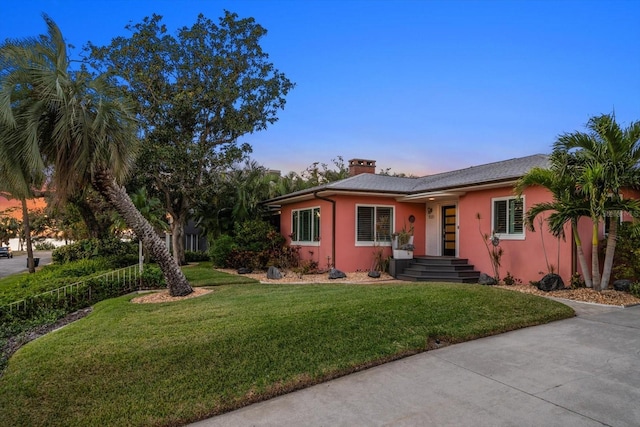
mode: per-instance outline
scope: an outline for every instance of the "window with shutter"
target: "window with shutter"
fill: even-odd
[[[356,244],[371,245],[375,243],[380,243],[389,244],[391,240],[394,207],[386,206],[356,206]]]
[[[492,219],[493,231],[500,239],[524,239],[524,197],[520,198],[510,197],[494,198],[492,201]]]

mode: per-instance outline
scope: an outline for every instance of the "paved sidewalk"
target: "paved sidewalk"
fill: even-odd
[[[590,304],[569,302],[577,313],[577,317],[455,345],[406,358],[279,397],[193,424],[199,427],[240,426],[564,426],[640,426],[640,306],[622,309]]]

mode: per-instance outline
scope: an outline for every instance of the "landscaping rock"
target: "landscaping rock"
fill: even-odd
[[[332,268],[329,272],[329,279],[336,279],[345,278],[347,277],[345,273],[341,271],[334,268]]]
[[[381,275],[379,271],[369,271],[368,273],[368,277],[375,278],[380,278]]]
[[[613,288],[617,291],[629,292],[632,281],[627,279],[620,279],[613,282]]]
[[[270,266],[267,271],[267,278],[269,279],[273,279],[277,280],[282,278],[282,274],[279,269],[274,266]]]
[[[562,279],[559,275],[552,273],[546,275],[542,278],[538,284],[538,289],[546,292],[565,289],[564,283]]]
[[[497,281],[492,277],[485,273],[481,273],[478,280],[478,284],[492,286],[497,284]]]
[[[239,274],[249,274],[253,272],[254,271],[250,268],[243,267],[239,268],[237,270],[238,275]]]

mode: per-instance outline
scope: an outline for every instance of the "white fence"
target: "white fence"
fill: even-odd
[[[103,300],[105,295],[109,295],[114,296],[128,293],[133,291],[139,289],[141,275],[140,266],[137,264],[96,276],[80,281],[18,301],[13,302],[2,308],[9,313],[20,312],[26,312],[36,304],[44,302],[57,306],[63,301],[77,304],[81,300],[89,304],[95,300],[96,296]]]

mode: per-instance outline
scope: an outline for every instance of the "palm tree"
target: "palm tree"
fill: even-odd
[[[90,183],[116,210],[154,256],[163,272],[172,296],[191,294],[192,289],[183,273],[153,228],[135,207],[122,184],[130,172],[138,150],[135,118],[128,104],[105,77],[92,77],[84,70],[70,72],[65,42],[57,25],[45,14],[44,19],[48,28],[48,34],[36,39],[9,40],[0,46],[0,121],[3,125],[3,151],[14,153],[27,171],[44,171],[50,165],[53,169],[52,183],[59,198],[64,201]]]
[[[142,187],[132,194],[130,196],[133,203],[142,215],[156,230],[165,232],[169,229],[169,225],[166,220],[162,203],[157,197],[150,197],[145,187]],[[113,229],[120,230],[128,228],[128,226],[119,216],[113,220]],[[148,256],[142,254],[142,241],[139,239],[140,249],[141,269],[142,267],[142,260]]]
[[[567,155],[574,160],[573,174],[579,191],[589,202],[589,215],[593,224],[592,233],[592,273],[593,287],[597,290],[606,289],[610,280],[617,235],[617,219],[620,211],[627,211],[637,216],[638,202],[624,197],[622,191],[626,188],[637,188],[640,183],[640,171],[637,165],[640,160],[640,122],[632,122],[625,130],[617,124],[613,114],[604,114],[589,119],[587,126],[588,132],[577,132],[561,135],[554,145],[554,151]],[[612,217],[607,243],[603,272],[600,277],[598,251],[598,235],[600,223],[608,216]]]
[[[6,149],[8,145],[5,142],[9,135],[9,128],[0,122],[0,162],[0,180],[2,184],[0,189],[0,193],[8,199],[16,199],[20,200],[23,219],[23,228],[27,252],[27,265],[30,273],[35,273],[35,266],[33,252],[33,248],[27,200],[34,197],[34,188],[42,187],[44,180],[44,175],[42,171],[34,170],[29,170],[28,165],[23,162],[18,153]]]
[[[568,222],[571,226],[571,231],[577,250],[578,259],[587,288],[592,286],[592,280],[578,231],[578,221],[580,217],[589,216],[589,206],[583,197],[579,196],[573,179],[567,172],[567,157],[559,153],[555,153],[550,157],[550,169],[533,168],[516,183],[516,194],[521,195],[527,187],[536,186],[541,186],[549,190],[552,195],[552,202],[537,203],[526,212],[526,225],[533,232],[536,217],[544,212],[552,211],[547,220],[549,231],[556,237],[565,238],[565,226]]]

